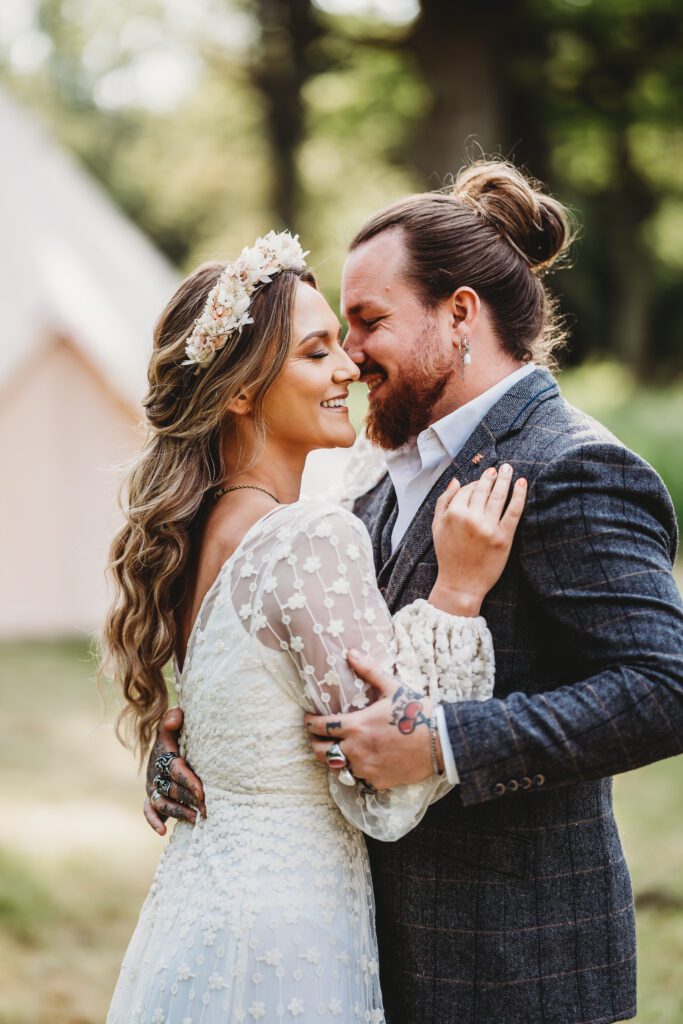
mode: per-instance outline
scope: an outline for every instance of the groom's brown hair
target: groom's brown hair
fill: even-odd
[[[542,276],[566,253],[573,236],[570,216],[562,204],[542,191],[542,186],[506,161],[478,161],[461,170],[448,189],[412,195],[395,202],[372,216],[359,230],[350,244],[351,251],[382,232],[397,228],[402,230],[409,259],[405,274],[427,308],[432,308],[462,285],[472,287],[486,305],[501,345],[516,359],[552,366],[554,353],[565,343],[566,333],[557,314],[555,301],[543,285]]]

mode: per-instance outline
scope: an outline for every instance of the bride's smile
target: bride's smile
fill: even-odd
[[[350,447],[355,439],[355,431],[350,421],[346,404],[349,384],[359,378],[360,370],[344,351],[341,342],[341,327],[338,319],[321,293],[308,283],[298,282],[294,301],[291,352],[280,377],[265,396],[263,408],[269,440],[276,440],[278,448],[307,452],[317,448]]]

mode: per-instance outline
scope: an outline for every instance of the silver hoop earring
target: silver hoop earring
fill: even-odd
[[[471,365],[471,347],[466,336],[458,342],[458,350],[461,360],[461,376],[464,380],[465,372],[465,367]]]

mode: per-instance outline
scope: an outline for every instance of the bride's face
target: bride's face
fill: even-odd
[[[354,443],[355,434],[346,406],[349,383],[358,379],[360,371],[341,347],[341,330],[339,321],[321,293],[308,284],[300,282],[297,287],[294,309],[291,353],[282,373],[265,398],[264,411],[269,436],[290,447],[309,450],[333,447],[348,447]]]

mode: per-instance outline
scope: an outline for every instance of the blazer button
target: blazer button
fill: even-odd
[[[519,782],[515,779],[513,779],[508,782],[507,787],[507,791],[515,793],[519,788]]]
[[[495,784],[492,788],[493,795],[498,797],[504,795],[506,792],[506,785],[501,782]]]
[[[519,780],[522,789],[527,790],[532,787],[532,781],[530,777],[526,776]]]
[[[535,787],[541,787],[545,782],[545,776],[540,773],[535,775],[533,779],[533,783]]]
[[[386,596],[387,588],[385,587],[379,587],[380,594],[381,594],[383,598]]]

